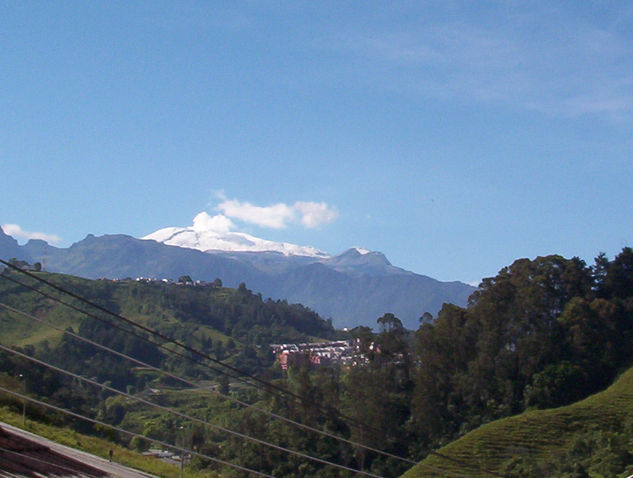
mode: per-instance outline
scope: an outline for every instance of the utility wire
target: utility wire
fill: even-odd
[[[244,467],[236,464],[185,448],[174,445],[160,440],[149,438],[143,435],[135,433],[113,425],[108,424],[102,421],[88,417],[72,411],[59,407],[50,404],[30,397],[24,394],[16,392],[0,386],[0,391],[4,392],[43,407],[81,419],[91,423],[106,427],[117,432],[122,433],[128,436],[134,437],[175,450],[183,454],[186,453],[216,462],[216,463],[231,467],[245,472],[268,478],[275,478],[274,476]]]
[[[186,359],[192,361],[197,364],[203,365],[212,370],[238,380],[248,385],[258,387],[245,379],[240,377],[215,368],[208,364],[199,362],[189,356],[169,348],[164,344],[152,341],[143,335],[117,325],[96,315],[90,313],[82,309],[29,285],[15,279],[3,273],[1,277],[21,286],[29,289],[65,306],[111,326],[121,331],[132,335],[148,343],[152,344],[178,356]],[[287,418],[258,408],[251,405],[228,396],[223,396],[246,406],[250,406],[270,415],[304,428],[348,443],[362,448],[412,464],[416,464],[415,461],[346,439]],[[12,310],[17,313],[29,315],[23,312],[13,309],[3,304],[3,306]],[[70,333],[67,331],[59,329],[50,324],[46,324],[65,333]],[[33,319],[45,323],[44,321],[32,316]],[[81,340],[85,338],[79,336],[75,336]],[[100,346],[99,344],[93,343],[93,345]],[[48,281],[44,282],[48,285]]]
[[[72,297],[120,320],[175,345],[188,352],[202,358],[210,361],[228,369],[235,373],[249,378],[265,387],[274,389],[282,393],[290,396],[306,404],[310,403],[309,398],[292,392],[271,382],[266,381],[212,357],[207,354],[185,344],[164,334],[127,318],[87,299],[73,292],[50,282],[43,278],[22,269],[10,263],[0,259],[0,263],[4,264],[12,269],[28,276],[56,290]],[[334,412],[339,416],[361,428],[369,429],[383,434],[383,431],[364,423],[337,410],[328,410],[317,404],[313,404],[320,410],[324,412]]]
[[[150,369],[187,385],[195,389],[209,392],[242,406],[249,408],[273,418],[280,420],[295,426],[348,444],[354,446],[379,454],[406,462],[415,466],[418,462],[389,453],[333,434],[293,420],[269,411],[209,388],[201,386],[185,378],[181,377],[120,352],[69,331],[56,326],[47,321],[12,307],[0,302],[0,306],[10,311],[23,316],[31,320],[36,321],[62,333],[70,336],[78,340],[130,361],[142,367]]]
[[[116,318],[159,337],[167,342],[172,343],[194,354],[242,374],[265,386],[267,391],[271,392],[269,387],[306,403],[307,398],[251,375],[214,358],[150,328],[146,327],[109,310],[78,295],[1,259],[1,263],[40,282],[41,282],[58,291],[68,295]],[[384,431],[366,424],[335,409],[325,409],[316,403],[315,406],[322,411],[335,412],[337,416],[352,422],[361,429],[366,428],[387,435]],[[125,332],[130,333],[150,343],[157,344],[140,335],[111,323],[57,299],[53,299],[76,310]],[[430,451],[429,454],[468,468],[473,468],[471,464],[436,451]],[[499,478],[506,478],[502,475],[478,465],[475,467],[480,471]],[[51,297],[39,290],[8,277],[3,273],[1,276],[22,285],[41,294]],[[169,349],[164,349],[189,360],[194,359],[188,356]],[[211,369],[221,373],[227,373],[204,364]],[[398,459],[413,462],[405,458],[394,455]],[[245,382],[253,387],[257,385]],[[419,465],[423,463],[414,462]],[[197,363],[203,363],[193,360]]]
[[[190,356],[168,347],[165,343],[156,342],[146,336],[128,328],[125,328],[104,318],[84,310],[72,304],[47,293],[35,287],[17,280],[5,274],[0,274],[0,278],[7,280],[33,291],[49,299],[87,316],[102,323],[106,324],[120,331],[133,336],[146,343],[153,345],[179,357],[203,366],[219,374],[224,375],[239,381],[250,386],[254,386],[251,382],[237,375],[234,375],[221,369],[216,368],[206,363],[199,362]]]
[[[227,375],[251,386],[257,386],[250,382],[204,363],[199,362],[187,355],[182,354],[148,338],[131,330],[127,329],[86,311],[36,288],[6,275],[0,275],[3,278],[40,294],[47,298],[109,325],[121,331],[132,335],[146,342],[157,346],[169,352],[198,364],[203,365],[221,374]],[[223,397],[245,406],[253,408],[271,416],[303,428],[365,449],[386,456],[412,464],[417,464],[415,461],[356,442],[324,431],[268,411],[259,408],[241,401],[229,396],[222,395]],[[6,308],[43,323],[64,333],[70,334],[81,340],[89,340],[56,327],[49,323],[4,304],[0,304]],[[99,344],[89,341],[94,345],[98,347],[103,347]],[[151,365],[143,363],[143,366],[153,368]],[[173,379],[184,380],[179,377],[172,376]],[[163,373],[169,373],[158,369],[156,370]],[[219,393],[212,390],[204,389],[217,393]],[[118,355],[118,352],[112,351]]]
[[[10,353],[55,371],[100,388],[158,409],[176,416],[180,418],[208,426],[222,432],[286,453],[291,454],[312,461],[354,473],[367,476],[374,478],[383,478],[382,476],[349,467],[294,450],[239,432],[211,423],[206,420],[195,417],[171,408],[150,401],[141,397],[136,396],[74,373],[17,351],[13,349],[0,344],[0,350]]]
[[[22,311],[14,308],[3,303],[0,303],[1,307],[46,325],[56,330],[115,355],[133,362],[140,366],[145,367],[186,384],[196,389],[206,391],[213,393],[240,405],[253,409],[264,414],[291,424],[349,444],[355,446],[380,454],[406,462],[413,465],[418,465],[439,472],[451,475],[452,473],[435,467],[397,456],[369,446],[340,437],[295,421],[252,405],[230,396],[222,394],[214,390],[199,385],[186,379],[146,363],[135,358],[117,351],[74,333],[56,326],[44,320]]]

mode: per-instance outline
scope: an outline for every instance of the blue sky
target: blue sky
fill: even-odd
[[[115,2],[5,2],[0,15],[0,146],[2,180],[0,224],[9,225],[21,242],[39,232],[64,247],[91,234],[122,233],[141,237],[166,226],[189,226],[199,212],[230,219],[230,228],[272,240],[311,245],[334,254],[356,245],[385,253],[393,264],[443,280],[478,281],[518,258],[555,253],[591,260],[602,250],[611,257],[633,242],[633,2],[328,2]]]

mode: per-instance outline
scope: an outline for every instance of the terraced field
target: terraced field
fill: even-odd
[[[507,476],[504,469],[511,459],[524,459],[537,466],[552,463],[569,453],[572,443],[584,434],[595,432],[621,429],[623,423],[629,422],[633,416],[633,368],[628,370],[610,387],[606,390],[574,404],[556,409],[529,411],[522,414],[486,424],[439,450],[440,454],[455,458],[459,463],[437,456],[429,456],[402,476],[404,478],[437,477],[452,476],[489,477],[494,475],[485,471],[487,470]],[[617,476],[626,477],[633,472],[630,466],[633,462],[628,462]],[[629,433],[626,437],[630,446],[632,437],[628,426]],[[590,473],[589,476],[605,476]]]

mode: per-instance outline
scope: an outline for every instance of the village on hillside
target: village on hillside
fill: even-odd
[[[352,366],[364,363],[365,359],[360,352],[359,345],[348,340],[311,343],[287,344],[275,344],[271,345],[274,354],[281,366],[282,370],[287,370],[290,365],[300,365],[309,363],[314,366]]]

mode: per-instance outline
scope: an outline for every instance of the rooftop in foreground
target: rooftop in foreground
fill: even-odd
[[[69,477],[107,477],[108,473],[52,450],[48,447],[37,443],[0,428],[0,477],[40,477],[44,476]]]

